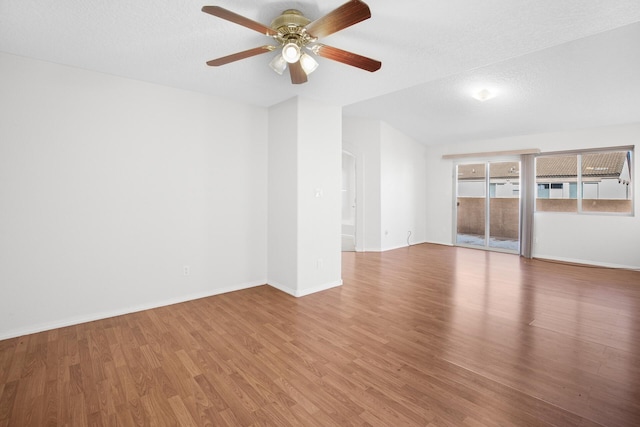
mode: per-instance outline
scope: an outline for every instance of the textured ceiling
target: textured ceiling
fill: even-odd
[[[345,107],[343,112],[347,115],[381,119],[425,144],[456,142],[627,123],[640,122],[640,22],[494,64],[419,85]],[[470,96],[482,88],[491,89],[497,96],[483,103]]]
[[[200,12],[202,5],[218,5],[268,25],[283,9],[296,8],[313,20],[340,6],[345,0],[326,1],[242,0],[195,1],[191,0],[117,0],[88,2],[84,0],[1,0],[0,5],[0,51],[238,100],[255,105],[269,106],[297,95],[345,107],[345,114],[381,118],[425,144],[602,124],[640,121],[639,89],[640,0],[407,0],[403,1],[367,0],[373,18],[320,40],[324,43],[383,61],[382,69],[373,74],[319,57],[320,66],[305,85],[292,86],[287,75],[279,76],[268,68],[271,53],[215,68],[204,65],[207,60],[268,43],[270,39],[259,33]],[[467,97],[470,87],[492,85],[501,95],[483,104]]]

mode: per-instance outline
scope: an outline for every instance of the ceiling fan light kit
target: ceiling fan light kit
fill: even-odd
[[[325,37],[371,17],[370,8],[360,0],[351,0],[324,16],[314,21],[309,20],[300,11],[293,9],[286,10],[272,21],[270,26],[264,25],[223,8],[216,6],[203,6],[202,11],[261,33],[274,39],[279,46],[266,45],[218,58],[207,62],[211,66],[220,66],[243,59],[279,49],[279,53],[271,61],[269,65],[276,73],[283,74],[288,65],[292,83],[297,84],[305,83],[309,74],[316,70],[319,64],[307,51],[319,56],[368,71],[375,72],[381,68],[381,62],[370,58],[336,48],[317,43],[318,38]]]

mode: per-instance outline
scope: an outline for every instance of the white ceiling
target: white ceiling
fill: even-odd
[[[219,67],[207,67],[206,60],[270,43],[269,37],[201,12],[202,5],[218,5],[268,25],[283,9],[296,8],[313,20],[340,6],[345,0],[317,1],[251,0],[111,0],[107,1],[65,0],[1,0],[0,5],[0,51],[237,100],[266,107],[297,95],[344,107],[345,115],[379,118],[426,144],[640,121],[640,0],[406,0],[402,1],[368,0],[373,18],[320,40],[324,43],[383,61],[382,69],[374,74],[321,58],[318,70],[302,85],[291,85],[288,75],[278,76],[267,66],[274,52]],[[482,104],[468,96],[471,89],[491,87],[499,96]]]

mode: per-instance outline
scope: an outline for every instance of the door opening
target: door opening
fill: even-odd
[[[356,159],[354,155],[344,150],[342,156],[342,251],[355,251],[356,245]]]
[[[455,241],[456,245],[480,248],[515,253],[520,253],[520,160],[510,160],[508,161],[491,161],[456,165],[456,202]]]

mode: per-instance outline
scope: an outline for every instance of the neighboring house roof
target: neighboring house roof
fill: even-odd
[[[582,177],[618,178],[620,175],[625,164],[626,156],[626,152],[608,152],[604,153],[593,153],[582,155]],[[549,156],[537,158],[536,165],[536,175],[538,178],[547,177],[571,177],[575,178],[577,175],[577,156],[573,155],[571,156]]]
[[[577,155],[572,155],[570,156],[558,156],[538,157],[536,160],[536,178],[542,178],[570,177],[577,178]]]
[[[582,155],[582,177],[588,179],[611,178],[619,179],[626,160],[626,151],[618,152],[591,153]],[[536,178],[577,178],[577,155],[572,155],[560,156],[541,156],[536,159]],[[518,162],[513,162],[490,163],[490,178],[495,179],[514,179],[519,177]],[[466,164],[458,166],[458,180],[484,180],[485,176],[484,164]]]

